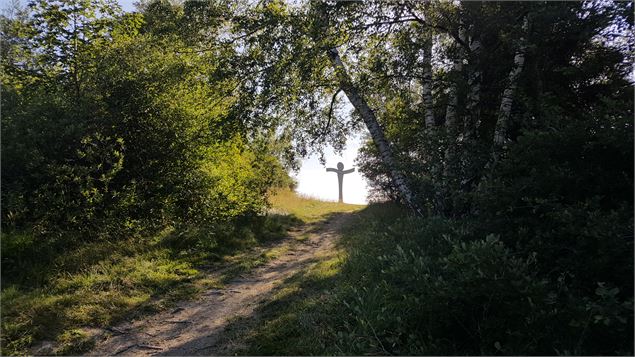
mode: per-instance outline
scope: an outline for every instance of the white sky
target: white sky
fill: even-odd
[[[134,3],[138,1],[139,0],[117,0],[117,1],[124,11],[129,12],[134,11],[135,9]]]
[[[298,181],[298,186],[296,190],[298,193],[326,200],[337,201],[338,197],[338,185],[337,174],[332,172],[326,172],[326,167],[331,167],[335,168],[338,162],[343,162],[345,170],[354,167],[354,161],[357,156],[357,153],[362,143],[361,136],[356,136],[348,139],[346,150],[343,151],[342,155],[337,155],[333,152],[332,148],[328,148],[325,152],[326,166],[320,164],[317,156],[311,157],[302,161],[302,165],[300,171],[293,175]],[[363,204],[367,203],[367,199],[368,189],[366,181],[360,173],[356,169],[354,173],[345,174],[343,180],[343,199],[345,203],[352,203]]]

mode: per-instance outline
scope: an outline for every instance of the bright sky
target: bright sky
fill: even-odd
[[[330,147],[325,152],[326,166],[322,166],[319,162],[317,156],[311,157],[302,161],[302,165],[300,171],[294,175],[298,182],[297,192],[303,194],[326,200],[338,201],[338,185],[337,174],[332,172],[326,172],[326,167],[331,167],[336,168],[337,162],[343,162],[345,171],[354,166],[354,161],[357,156],[357,153],[362,143],[361,136],[357,136],[347,140],[347,147],[341,155],[336,155]],[[345,203],[352,203],[363,204],[367,203],[367,199],[368,189],[366,181],[356,169],[354,173],[345,174],[343,180],[343,199]]]
[[[135,9],[134,3],[138,1],[139,0],[117,0],[117,1],[124,11],[128,12],[136,10]]]

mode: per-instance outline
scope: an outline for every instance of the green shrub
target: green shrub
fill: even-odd
[[[182,11],[157,5],[139,13],[122,15],[114,2],[87,1],[81,4],[34,2],[23,18],[1,19],[12,30],[1,38],[10,50],[3,60],[3,84],[2,157],[2,225],[4,229],[31,230],[37,235],[51,237],[80,232],[83,240],[157,231],[176,222],[188,224],[227,221],[243,215],[261,214],[266,206],[266,194],[272,185],[289,184],[288,176],[275,156],[288,148],[287,141],[277,140],[274,132],[240,124],[234,111],[237,97],[227,89],[234,87],[236,79],[221,66],[231,53],[217,54],[182,50],[189,47],[188,34],[176,33],[168,36],[153,25],[154,11],[167,11],[165,21],[179,22]],[[74,43],[66,32],[71,14],[81,19],[81,43]]]

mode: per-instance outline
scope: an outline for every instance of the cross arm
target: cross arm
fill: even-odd
[[[351,169],[341,171],[343,172],[341,173],[346,174],[351,173],[355,171],[355,168],[351,168]]]
[[[338,170],[334,168],[326,168],[326,171],[329,172],[337,172]]]

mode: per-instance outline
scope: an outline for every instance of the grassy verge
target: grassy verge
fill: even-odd
[[[256,320],[253,316],[235,321],[227,327],[225,331],[230,331],[229,340],[243,340],[246,346],[232,353],[240,355],[285,355],[342,354],[341,350],[328,345],[333,327],[332,321],[340,312],[332,301],[334,292],[333,285],[341,282],[338,276],[346,259],[343,251],[335,251],[316,257],[320,260],[308,269],[295,275],[276,288],[269,302],[259,309]]]
[[[30,349],[44,341],[50,341],[56,349],[40,351],[47,354],[79,354],[92,348],[90,328],[111,326],[117,322],[168,308],[178,301],[195,297],[201,290],[211,287],[222,287],[226,281],[275,257],[280,249],[270,244],[286,235],[286,230],[299,221],[277,215],[268,215],[229,233],[219,234],[218,229],[167,229],[154,237],[135,238],[85,243],[71,249],[39,248],[25,235],[3,235],[3,268],[8,274],[4,276],[1,295],[2,325],[2,355],[28,354]],[[22,263],[17,267],[8,259],[21,254],[8,254],[18,246],[22,247]]]
[[[353,354],[361,350],[342,345],[340,340],[350,323],[355,311],[350,311],[343,299],[346,292],[359,286],[356,280],[360,278],[350,267],[368,247],[361,246],[359,239],[365,240],[370,239],[368,235],[373,229],[404,216],[406,212],[395,206],[388,204],[370,206],[361,210],[351,210],[347,225],[341,228],[342,240],[336,250],[324,253],[318,257],[318,262],[288,279],[275,290],[270,300],[258,310],[259,319],[243,319],[233,323],[240,327],[228,326],[227,330],[237,332],[229,339],[240,338],[245,339],[245,346],[234,352],[239,355],[334,355]],[[382,354],[380,349],[374,349],[373,353]],[[365,349],[365,354],[371,350]],[[375,224],[368,223],[374,220]]]
[[[272,211],[284,215],[290,215],[299,219],[307,223],[313,223],[325,219],[330,214],[336,212],[340,212],[348,213],[357,211],[365,207],[365,205],[361,205],[324,201],[296,194],[295,192],[288,190],[279,190],[271,197]]]

